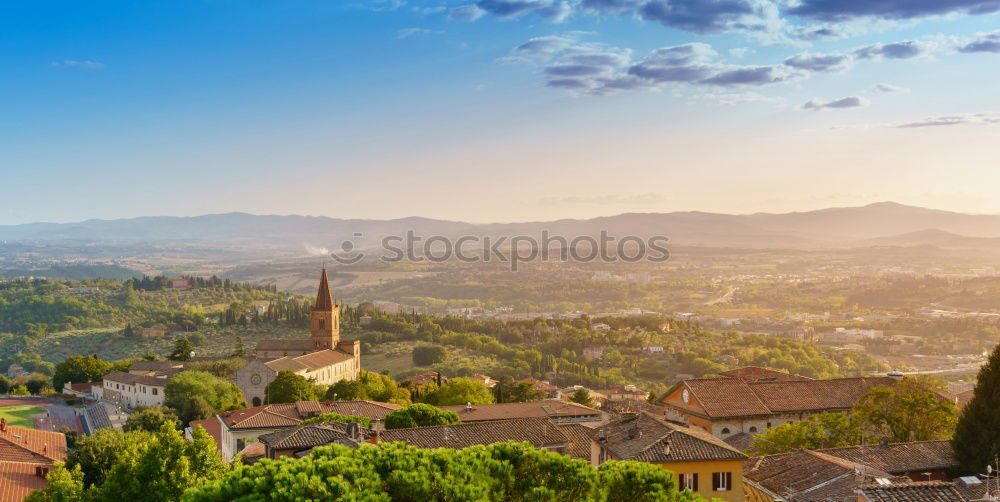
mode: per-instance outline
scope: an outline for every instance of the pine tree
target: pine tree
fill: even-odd
[[[985,365],[980,370],[972,397],[960,416],[952,443],[954,453],[961,466],[962,473],[972,475],[984,472],[988,464],[997,469],[996,459],[1000,454],[1000,394],[1000,345],[998,345]]]

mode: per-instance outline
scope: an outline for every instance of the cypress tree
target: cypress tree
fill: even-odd
[[[997,470],[996,459],[1000,454],[1000,344],[994,350],[986,364],[980,370],[972,397],[959,418],[952,444],[952,448],[964,474],[972,475],[984,472],[988,464]]]

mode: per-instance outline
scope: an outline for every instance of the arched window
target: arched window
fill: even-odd
[[[325,320],[324,318],[320,318],[318,324],[320,330],[326,329],[325,328]]]
[[[259,397],[254,397],[252,401],[252,403],[253,407],[257,407],[261,405],[261,401]]]
[[[752,426],[749,428],[749,432],[752,433],[756,433],[758,430],[756,426]]]
[[[723,428],[721,432],[723,434],[728,434],[730,433],[730,429],[728,428]]]

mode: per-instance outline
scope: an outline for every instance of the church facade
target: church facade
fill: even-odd
[[[311,338],[307,340],[263,340],[258,343],[253,356],[243,368],[237,372],[236,381],[247,402],[256,407],[266,403],[265,389],[277,376],[280,371],[290,371],[322,385],[329,385],[342,380],[357,380],[360,370],[360,341],[340,339],[339,305],[334,302],[330,290],[325,266],[321,276],[316,302],[311,311]]]

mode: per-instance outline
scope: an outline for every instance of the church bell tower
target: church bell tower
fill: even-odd
[[[336,348],[340,339],[339,316],[339,306],[334,303],[331,294],[325,265],[322,271],[316,302],[311,311],[311,337],[314,347],[318,350]]]

